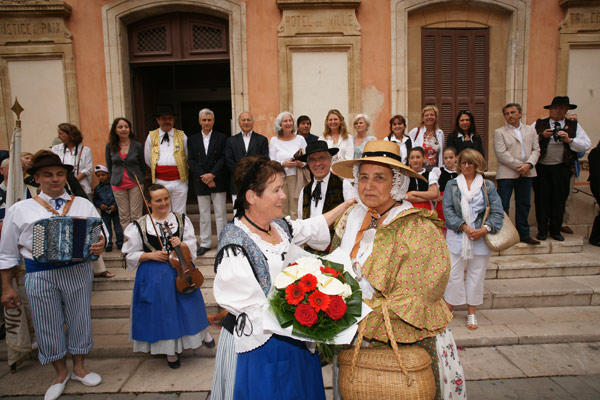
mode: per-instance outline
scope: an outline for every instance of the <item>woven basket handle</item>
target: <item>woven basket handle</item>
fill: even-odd
[[[403,373],[407,378],[408,382],[408,386],[411,386],[414,379],[409,376],[408,372],[404,366],[398,348],[392,329],[388,311],[387,302],[385,298],[382,298],[381,305],[386,331],[393,351],[400,368]],[[350,377],[354,377],[354,371],[358,357],[366,327],[366,318],[364,318],[359,325],[357,340],[354,349],[351,365]]]

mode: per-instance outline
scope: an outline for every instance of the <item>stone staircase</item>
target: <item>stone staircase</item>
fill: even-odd
[[[485,282],[484,303],[478,309],[479,330],[471,331],[465,327],[466,309],[459,307],[451,326],[458,345],[462,347],[473,347],[532,344],[588,342],[600,341],[600,248],[585,244],[582,236],[566,235],[565,242],[557,242],[550,239],[538,246],[529,246],[521,243],[490,258]],[[130,305],[135,273],[122,268],[123,260],[120,252],[116,250],[103,256],[108,269],[117,275],[113,279],[95,278],[92,296],[92,320],[95,344],[90,357],[135,357],[128,339]],[[205,280],[202,290],[208,313],[216,313],[220,310],[215,301],[212,291],[214,276],[213,266],[216,250],[212,249],[194,261],[203,273]],[[188,354],[212,358],[217,350],[202,348]],[[188,207],[196,229],[198,217],[193,207]],[[6,359],[5,342],[0,342],[0,359]],[[211,326],[210,332],[218,339],[219,330]],[[218,242],[213,236],[213,247]]]

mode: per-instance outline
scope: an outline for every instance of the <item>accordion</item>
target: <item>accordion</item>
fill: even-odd
[[[35,261],[42,263],[59,264],[59,263],[80,262],[97,260],[98,256],[92,254],[90,250],[90,246],[98,241],[102,232],[102,222],[101,218],[93,217],[88,218],[70,217],[53,217],[38,220],[34,223],[33,230],[33,240],[32,255]]]

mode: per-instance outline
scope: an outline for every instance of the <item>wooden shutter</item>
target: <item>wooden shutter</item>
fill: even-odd
[[[477,131],[482,137],[484,144],[484,149],[487,149],[488,135],[489,51],[489,29],[436,29],[422,28],[422,106],[435,105],[440,109],[439,125],[446,135],[453,131],[457,113],[462,110],[470,110],[474,115]]]

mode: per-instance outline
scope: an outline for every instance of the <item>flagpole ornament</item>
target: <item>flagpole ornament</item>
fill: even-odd
[[[17,98],[15,98],[15,101],[11,109],[16,115],[17,116],[16,125],[19,129],[21,126],[20,114],[24,111],[24,110],[22,106],[19,103]]]

